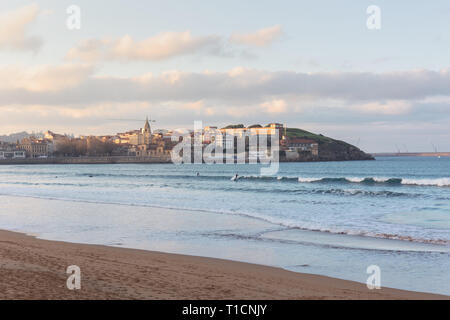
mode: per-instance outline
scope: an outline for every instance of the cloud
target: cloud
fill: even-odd
[[[82,119],[87,122],[100,121],[106,116],[128,118],[146,113],[179,126],[200,119],[213,122],[221,121],[262,122],[281,121],[292,121],[297,120],[326,123],[356,123],[380,121],[388,122],[400,119],[411,122],[418,121],[448,121],[450,105],[450,74],[449,70],[435,71],[422,70],[387,73],[359,73],[345,72],[323,73],[303,73],[287,71],[274,72],[237,67],[226,72],[184,72],[175,70],[158,74],[145,73],[141,76],[127,78],[96,75],[93,66],[81,64],[65,64],[57,66],[43,66],[31,69],[13,66],[0,68],[0,108],[3,117],[8,118],[13,108],[23,115],[29,106],[38,106],[33,112],[37,114],[39,110],[70,119]]]
[[[374,114],[393,115],[398,115],[405,114],[409,112],[412,106],[412,104],[406,101],[398,100],[398,101],[373,102],[361,105],[355,107],[355,110]]]
[[[220,37],[214,35],[194,37],[189,30],[182,32],[165,32],[149,38],[139,41],[134,39],[128,35],[118,38],[91,39],[83,41],[73,48],[68,51],[67,58],[91,62],[101,60],[120,60],[124,61],[131,60],[138,60],[157,61],[182,55],[193,54],[205,49],[216,50],[220,45]]]
[[[9,91],[23,90],[32,93],[36,93],[41,92],[45,93],[58,92],[79,86],[84,82],[88,80],[90,75],[92,75],[94,71],[93,67],[89,65],[84,65],[65,64],[61,65],[45,65],[32,68],[28,68],[16,66],[12,66],[0,67],[0,90]]]
[[[201,100],[193,102],[185,103],[182,107],[188,110],[197,111],[198,111],[202,110],[205,106],[204,101]]]
[[[264,28],[252,33],[236,33],[232,34],[230,38],[230,42],[235,43],[253,46],[261,47],[268,46],[276,40],[280,38],[283,33],[282,29],[280,25],[275,25],[275,26]]]
[[[268,28],[261,29],[253,33],[242,34],[238,33],[232,34],[228,41],[222,36],[217,35],[193,36],[189,30],[181,32],[163,32],[154,36],[141,40],[134,39],[129,35],[125,35],[121,37],[116,37],[93,38],[81,41],[74,47],[69,50],[66,56],[67,59],[87,62],[104,61],[158,61],[172,58],[178,56],[197,54],[202,52],[212,55],[226,57],[231,57],[240,56],[244,58],[256,58],[253,54],[242,50],[233,46],[234,43],[260,47],[268,45],[277,39],[282,35],[282,31],[281,26],[276,25]]]
[[[37,51],[41,46],[43,42],[41,38],[37,36],[31,36],[27,34],[27,30],[30,24],[35,21],[37,16],[39,13],[39,8],[35,3],[30,5],[24,6],[11,11],[5,12],[0,15],[0,49],[7,49],[27,51]]]
[[[394,101],[403,100],[408,101],[440,96],[450,97],[450,74],[449,70],[435,71],[422,70],[386,73],[335,72],[331,73],[304,73],[288,71],[279,71],[275,72],[237,67],[227,72],[185,72],[174,70],[157,75],[147,74],[132,78],[104,76],[96,76],[93,67],[88,64],[64,64],[55,66],[43,66],[30,69],[23,67],[11,66],[0,68],[0,79],[5,79],[0,86],[0,105],[12,97],[16,92],[21,94],[13,97],[16,103],[28,104],[28,100],[41,101],[48,103],[91,103],[101,101],[129,101],[135,99],[145,101],[180,101],[189,102],[203,100],[213,100],[233,104],[237,102],[258,104],[281,99],[288,101],[286,97],[315,101],[319,100],[344,101],[352,105],[358,104],[362,105],[373,102]]]
[[[286,105],[287,107],[286,101],[282,99],[276,99],[278,100],[273,100],[268,102],[262,103],[261,106],[266,112],[271,113],[283,113],[287,111]]]

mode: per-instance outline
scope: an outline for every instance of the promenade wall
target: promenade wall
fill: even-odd
[[[74,157],[36,158],[14,159],[0,159],[0,165],[3,164],[11,165],[12,164],[103,164],[126,163],[170,163],[172,158],[168,155],[164,155],[162,156],[150,156],[146,157],[124,156],[112,156],[90,157]]]

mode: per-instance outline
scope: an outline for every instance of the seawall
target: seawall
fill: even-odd
[[[37,158],[15,159],[4,159],[0,160],[0,165],[5,165],[38,164],[104,164],[127,163],[171,163],[171,156],[158,156],[144,157],[122,156],[104,156],[102,157],[69,157],[47,158]]]

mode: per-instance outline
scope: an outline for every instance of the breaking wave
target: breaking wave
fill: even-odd
[[[418,179],[403,178],[367,177],[304,177],[282,176],[275,177],[271,176],[248,175],[239,176],[239,180],[271,181],[286,182],[315,183],[356,183],[369,185],[373,184],[402,185],[431,186],[446,187],[450,186],[450,178]],[[189,175],[179,175],[175,174],[171,175],[146,175],[114,174],[86,174],[85,172],[84,176],[90,175],[94,177],[105,176],[111,177],[111,176],[127,178],[127,177],[140,178],[153,178],[180,179],[185,178],[203,180],[229,180],[230,176],[208,175],[195,176],[195,174]]]
[[[405,185],[430,186],[446,187],[450,185],[450,178],[423,179],[394,178],[388,178],[368,177],[364,178],[356,177],[329,178],[307,178],[299,177],[297,182],[306,183],[315,183],[313,182],[322,183],[350,183],[373,184]]]
[[[276,177],[258,176],[242,176],[241,179],[252,180],[264,180],[268,181],[272,180],[289,182],[312,183],[348,183],[371,184],[405,185],[430,186],[446,187],[450,185],[450,178],[421,179],[397,178],[373,177],[288,177],[280,176]]]
[[[350,229],[335,227],[331,228],[326,226],[322,226],[310,223],[299,221],[294,222],[287,219],[272,217],[266,215],[253,212],[239,212],[231,210],[217,209],[205,209],[196,207],[192,207],[172,205],[165,205],[138,203],[132,203],[125,201],[106,201],[82,199],[76,199],[58,196],[26,195],[0,192],[0,196],[10,196],[26,198],[43,199],[62,201],[97,204],[126,206],[137,207],[159,208],[173,210],[179,210],[195,212],[201,212],[235,216],[241,216],[266,222],[270,224],[277,225],[283,228],[325,233],[340,235],[359,236],[364,237],[397,240],[412,242],[445,245],[450,245],[449,239],[414,237],[414,236],[390,233],[386,233],[367,231],[355,229]]]

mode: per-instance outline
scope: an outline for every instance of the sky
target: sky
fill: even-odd
[[[0,134],[51,130],[59,133],[88,134],[112,134],[142,127],[146,115],[155,120],[153,128],[192,128],[195,120],[207,125],[284,123],[289,127],[297,127],[349,142],[368,152],[425,151],[450,151],[450,2],[444,0],[426,1],[339,0],[293,1],[223,1],[185,0],[181,1],[61,0],[23,1],[10,0],[0,2]],[[367,22],[374,13],[366,11],[373,4],[380,9],[380,29],[368,29]],[[79,21],[74,11],[67,10],[73,5],[80,9]],[[80,28],[72,28],[78,20]]]

